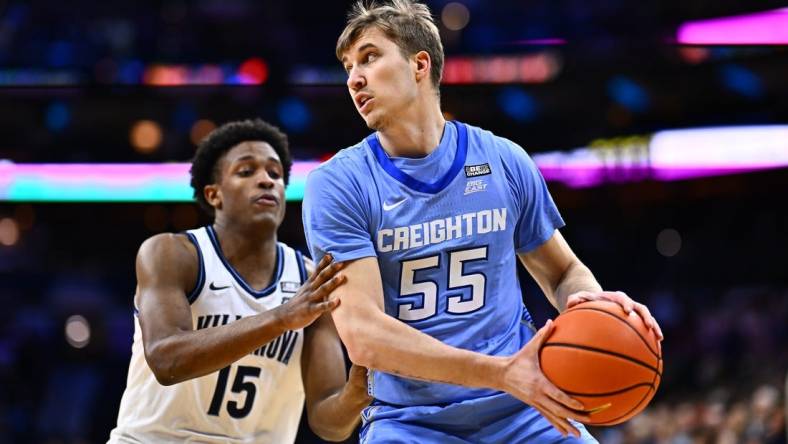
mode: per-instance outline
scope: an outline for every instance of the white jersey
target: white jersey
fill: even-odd
[[[135,314],[135,330],[126,388],[121,401],[117,427],[111,432],[109,443],[192,442],[223,442],[292,443],[295,439],[304,403],[304,391],[301,377],[300,360],[303,343],[303,330],[288,331],[254,352],[223,369],[208,375],[169,386],[160,385],[145,361],[140,324]],[[306,270],[300,253],[281,243],[277,245],[277,263],[274,278],[268,288],[256,291],[240,276],[224,256],[213,228],[209,226],[186,232],[197,248],[200,264],[198,282],[189,297],[194,329],[215,327],[272,309],[292,298],[306,278]]]

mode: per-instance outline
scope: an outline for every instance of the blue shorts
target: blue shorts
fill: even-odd
[[[400,443],[404,444],[417,443],[463,444],[472,443],[535,443],[539,444],[554,443],[598,443],[581,424],[572,421],[583,436],[579,439],[572,436],[565,437],[535,409],[506,393],[499,393],[491,396],[467,400],[443,406],[393,406],[376,401],[362,412],[362,426],[360,440],[361,444],[376,443]]]

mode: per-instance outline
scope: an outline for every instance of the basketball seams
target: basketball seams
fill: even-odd
[[[606,314],[613,317],[622,322],[626,325],[639,337],[646,347],[658,361],[662,359],[661,355],[655,352],[647,341],[634,326],[633,326],[625,319],[615,314],[605,310],[597,308],[591,307],[586,307],[578,306],[566,312],[567,313],[577,311],[594,311]]]
[[[657,377],[661,377],[661,373],[655,372],[651,383],[641,383],[619,391],[611,393],[610,395],[614,395],[619,393],[623,393],[629,390],[634,389],[640,386],[647,386],[650,388],[644,394],[640,401],[631,409],[625,413],[617,417],[613,418],[601,423],[590,423],[599,426],[605,426],[618,424],[624,420],[629,420],[628,416],[632,414],[632,412],[639,410],[641,405],[645,402],[649,402],[655,393],[657,388],[656,383]],[[565,393],[575,396],[583,396],[587,397],[604,396],[604,394],[593,395],[589,394],[577,394],[569,392]],[[661,357],[659,361],[662,361]]]
[[[648,387],[650,391],[654,389],[653,383],[643,382],[610,392],[602,393],[585,393],[569,391],[562,389],[566,394],[573,396],[596,397],[611,396],[623,393],[641,387]]]
[[[599,348],[582,345],[558,342],[548,342],[543,344],[542,348],[553,347],[560,347],[571,348],[595,352],[613,356],[626,360],[639,365],[653,371],[661,377],[661,373],[659,369],[649,364],[623,354],[608,350]]]
[[[603,426],[608,425],[614,425],[625,420],[629,419],[628,416],[634,411],[638,410],[643,403],[645,401],[649,399],[649,394],[655,391],[653,387],[646,391],[646,392],[639,402],[632,408],[624,414],[617,417],[611,419],[602,423],[596,423],[592,425],[596,425]]]

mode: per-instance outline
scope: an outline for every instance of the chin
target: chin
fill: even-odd
[[[364,119],[368,127],[373,130],[378,131],[382,130],[384,127],[384,119],[379,116],[374,116],[373,113],[369,113]]]
[[[253,220],[260,222],[274,222],[279,223],[281,218],[278,211],[260,211],[253,216]]]

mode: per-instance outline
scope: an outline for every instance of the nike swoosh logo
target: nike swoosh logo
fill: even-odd
[[[214,291],[226,289],[231,287],[229,285],[227,286],[217,287],[212,281],[209,286],[210,289]]]
[[[404,198],[399,201],[391,204],[389,204],[385,202],[383,204],[383,209],[384,211],[388,211],[393,209],[399,206],[404,203],[407,199],[408,198]]]

